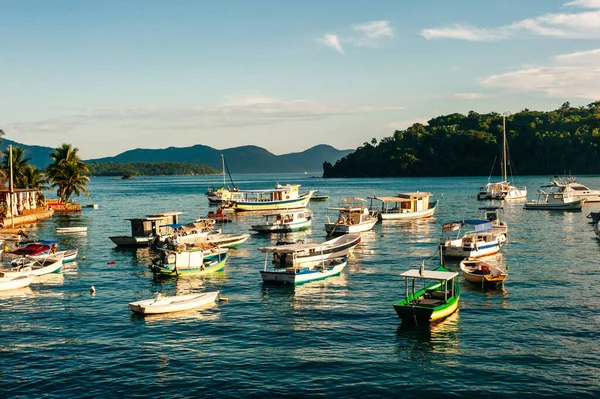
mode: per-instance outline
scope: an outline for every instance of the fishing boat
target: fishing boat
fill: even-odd
[[[59,234],[83,234],[87,233],[87,227],[85,226],[81,226],[79,227],[67,227],[55,228],[56,233]]]
[[[52,241],[47,241],[43,243],[30,243],[24,246],[18,248],[10,252],[11,255],[21,257],[30,256],[28,257],[39,255],[49,254],[53,251],[56,253],[57,243]]]
[[[183,244],[192,244],[198,240],[208,236],[216,236],[221,234],[221,230],[213,230],[214,223],[211,219],[209,222],[203,221],[197,221],[187,224],[168,224],[159,226],[161,231],[160,235],[156,237],[152,244],[156,246]]]
[[[309,191],[302,194],[299,193],[300,184],[288,184],[284,185],[276,184],[274,188],[261,190],[242,190],[238,191],[239,197],[229,200],[229,207],[236,212],[251,211],[260,211],[279,210],[299,208],[305,208],[310,199],[314,191]]]
[[[228,249],[215,248],[211,249],[195,248],[197,249],[177,251],[161,249],[160,263],[150,266],[151,271],[156,275],[161,276],[199,275],[206,274],[218,271],[224,268],[228,255]]]
[[[144,315],[148,315],[161,314],[181,311],[194,309],[215,303],[219,296],[220,291],[214,291],[210,292],[198,293],[184,295],[172,296],[168,296],[158,293],[153,298],[129,303],[129,308],[134,312]]]
[[[503,136],[502,159],[501,167],[502,177],[502,181],[498,182],[488,182],[485,187],[481,187],[477,197],[478,200],[492,199],[507,200],[515,200],[526,199],[527,195],[527,191],[526,187],[519,188],[511,184],[508,180],[508,174],[507,167],[510,162],[508,154],[508,147],[506,133],[506,115],[503,115]]]
[[[478,259],[465,259],[460,262],[460,268],[466,281],[486,286],[496,286],[502,284],[508,275],[505,271],[482,260]]]
[[[488,220],[492,225],[492,231],[496,233],[502,233],[506,235],[508,231],[508,226],[505,220],[504,215],[504,211],[503,207],[492,206],[488,207],[479,207],[479,214],[478,218],[482,220]]]
[[[561,211],[568,210],[581,210],[587,199],[579,199],[575,200],[570,193],[564,192],[554,192],[554,193],[538,190],[538,196],[537,200],[527,201],[524,206],[524,209],[531,210],[557,210]]]
[[[381,196],[367,197],[371,201],[370,208],[374,210],[373,201],[381,201],[381,208],[377,215],[379,221],[392,220],[408,220],[432,217],[436,210],[439,201],[429,202],[432,194],[423,192],[411,192],[407,193],[400,193],[395,196]]]
[[[342,257],[329,259],[325,259],[314,262],[306,262],[297,264],[284,268],[268,267],[269,258],[267,253],[265,260],[264,270],[259,271],[264,283],[292,284],[300,284],[323,279],[340,274],[347,264],[347,257]]]
[[[574,200],[585,199],[586,203],[600,202],[600,190],[591,189],[584,185],[576,181],[576,177],[569,175],[563,176],[555,176],[550,180],[550,184],[542,187],[550,187],[550,193],[564,193],[569,194]]]
[[[117,245],[127,247],[140,247],[149,246],[155,238],[161,234],[160,225],[177,224],[178,222],[178,217],[184,212],[165,212],[163,213],[159,213],[140,218],[129,218],[124,220],[130,220],[131,226],[131,236],[116,236],[108,237]]]
[[[329,195],[322,195],[316,194],[318,190],[314,190],[314,192],[310,200],[312,202],[321,202],[325,201],[329,199]]]
[[[11,276],[4,276],[4,272],[0,272],[0,291],[4,291],[13,290],[26,287],[30,285],[30,284],[36,276],[32,274],[27,275]]]
[[[415,269],[409,270],[399,275],[405,279],[405,298],[395,303],[393,306],[397,314],[403,322],[416,324],[423,323],[436,323],[451,315],[457,310],[460,297],[460,289],[457,280],[458,273],[449,271],[440,265],[436,270],[424,270],[423,264],[420,269]],[[423,282],[423,288],[419,288],[417,281]]]
[[[253,225],[252,224],[251,229],[260,233],[287,233],[309,229],[312,223],[312,211],[305,209],[297,210],[282,211],[265,215],[265,222],[261,224]]]
[[[458,231],[455,239],[442,239],[440,244],[442,249],[442,255],[447,257],[466,258],[475,258],[494,254],[499,252],[506,240],[505,234],[501,233],[494,233],[492,225],[488,220],[464,220],[446,223],[442,227],[443,232],[447,232]],[[473,227],[473,230],[467,230],[461,238],[462,227]]]
[[[338,211],[338,218],[333,222],[327,214],[327,222],[325,225],[325,230],[329,235],[355,233],[371,230],[378,220],[377,212],[371,213],[369,209],[366,205],[367,201],[362,198],[349,197],[341,199],[339,207],[327,208],[327,211]]]
[[[29,255],[16,258],[11,261],[12,266],[21,266],[34,260],[41,260],[50,257],[63,256],[63,264],[74,261],[76,259],[79,249],[75,248],[71,249],[60,251],[54,253],[50,252],[37,255]]]
[[[337,237],[321,243],[284,243],[280,245],[259,248],[259,251],[266,253],[272,253],[272,262],[275,267],[286,267],[289,265],[319,261],[323,259],[329,259],[348,256],[352,253],[354,249],[361,241],[361,237],[359,233],[352,233]]]
[[[58,253],[56,254],[50,255],[39,258],[30,258],[21,264],[9,269],[4,269],[0,270],[6,276],[15,276],[32,274],[36,276],[39,276],[51,273],[58,273],[63,265],[63,253]]]

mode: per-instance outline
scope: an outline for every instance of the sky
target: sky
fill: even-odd
[[[112,156],[133,148],[185,147],[200,144],[222,149],[245,145],[258,145],[276,154],[299,152],[318,144],[328,144],[340,149],[353,149],[374,138],[380,139],[415,123],[453,112],[517,112],[523,109],[552,110],[568,101],[576,107],[600,100],[600,0],[401,0],[292,0],[160,1],[0,0],[0,126],[7,138],[26,144],[54,147],[66,142],[74,145],[83,159]]]

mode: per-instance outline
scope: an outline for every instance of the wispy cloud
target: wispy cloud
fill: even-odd
[[[516,21],[508,25],[492,28],[480,28],[472,26],[456,24],[449,27],[421,29],[421,35],[429,40],[440,39],[455,39],[471,41],[491,41],[504,39],[519,35],[527,34],[560,38],[583,38],[596,39],[600,38],[600,11],[586,11],[570,13],[551,13],[532,18]],[[588,8],[600,8],[600,0],[580,0],[564,4]]]
[[[389,21],[381,20],[379,21],[374,21],[357,24],[352,26],[353,30],[362,33],[367,37],[371,39],[376,39],[388,37],[393,37],[394,33]]]
[[[600,0],[574,0],[564,4],[563,6],[572,6],[584,8],[600,8]]]
[[[433,28],[423,29],[420,34],[429,40],[440,39],[457,39],[471,41],[488,41],[499,40],[504,38],[508,35],[500,30],[496,30],[496,31],[459,24],[456,24],[451,27],[443,28]]]
[[[317,39],[317,41],[329,47],[330,47],[343,54],[344,50],[341,45],[340,40],[338,35],[332,34],[326,34],[322,37]]]
[[[491,96],[487,94],[479,93],[457,93],[453,95],[454,98],[462,100],[470,100],[483,99],[490,98]]]
[[[404,109],[398,106],[351,106],[343,104],[328,104],[305,100],[286,100],[260,95],[255,96],[226,96],[219,105],[212,107],[185,108],[143,107],[100,109],[85,113],[26,123],[14,123],[6,125],[6,132],[59,132],[72,131],[87,125],[107,123],[123,123],[130,127],[167,129],[196,129],[222,127],[267,125],[280,122],[322,119],[340,115],[362,114]]]
[[[510,72],[490,76],[479,80],[480,84],[487,88],[503,89],[513,92],[541,92],[551,97],[566,98],[581,98],[589,100],[598,100],[600,96],[600,86],[591,82],[600,82],[600,49],[589,50],[554,56],[555,64],[547,66],[530,67]]]
[[[332,48],[341,53],[344,53],[344,46],[361,47],[377,47],[380,40],[387,38],[392,38],[394,35],[394,31],[389,21],[383,20],[378,21],[373,21],[355,24],[350,27],[350,32],[347,27],[344,34],[326,34],[316,40],[318,42]]]

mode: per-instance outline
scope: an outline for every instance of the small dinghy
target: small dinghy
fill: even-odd
[[[29,285],[36,276],[32,274],[13,276],[7,276],[2,272],[0,272],[0,291],[5,291],[17,289],[29,286]]]
[[[162,314],[193,309],[196,308],[214,303],[218,298],[220,291],[214,291],[212,292],[208,292],[184,295],[174,296],[169,297],[159,293],[157,293],[153,299],[150,299],[129,303],[129,306],[132,311],[144,315]]]
[[[465,259],[460,262],[460,268],[466,281],[489,286],[496,286],[502,284],[508,275],[505,271],[486,262],[478,259]]]
[[[87,233],[87,227],[83,226],[85,227],[68,227],[56,228],[55,230],[57,234],[83,234]]]

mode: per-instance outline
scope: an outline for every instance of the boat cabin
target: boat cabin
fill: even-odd
[[[371,219],[372,217],[368,207],[366,205],[366,200],[362,198],[349,197],[347,198],[342,198],[338,207],[327,208],[327,211],[337,211],[339,212],[337,220],[335,223],[341,225],[347,225],[360,224],[367,220]],[[329,217],[327,214],[327,218],[329,222]]]
[[[241,195],[237,200],[241,202],[265,202],[284,201],[292,199],[297,199],[299,196],[299,184],[288,184],[284,185],[276,184],[274,189],[252,190],[244,190],[237,192]]]
[[[178,224],[179,215],[184,212],[166,212],[151,215],[141,218],[133,218],[125,219],[131,222],[132,237],[151,236],[156,236],[160,234],[160,227],[164,225],[174,225]]]
[[[370,201],[377,200],[382,202],[381,209],[381,213],[399,213],[420,212],[429,209],[429,200],[432,194],[430,193],[412,192],[414,193],[400,193],[396,196],[384,197],[369,197]]]
[[[306,209],[302,209],[304,210],[289,211],[274,213],[265,215],[265,225],[283,225],[299,221],[310,219],[312,216],[312,211]]]

